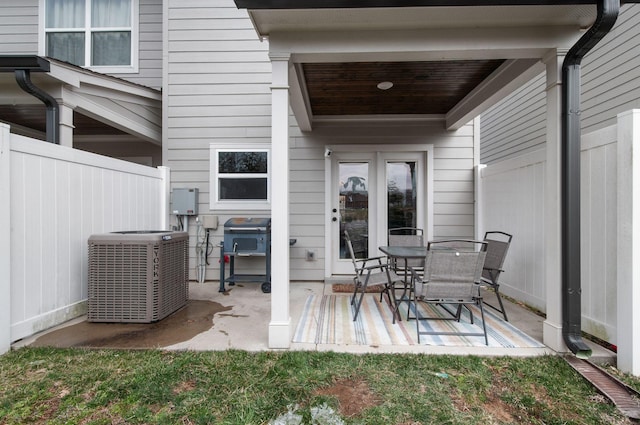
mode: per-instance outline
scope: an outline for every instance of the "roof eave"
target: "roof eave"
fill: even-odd
[[[360,0],[356,1],[352,0],[234,0],[238,9],[309,9],[332,8],[386,8],[409,7],[480,6],[523,6],[527,5],[531,6],[540,5],[569,5],[573,4],[580,5],[594,4],[594,0],[474,0],[405,0],[401,2],[394,0]],[[627,1],[627,3],[635,3],[639,1]]]

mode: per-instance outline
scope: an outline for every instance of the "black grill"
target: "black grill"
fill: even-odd
[[[270,246],[271,228],[271,219],[267,218],[231,218],[224,224],[224,251],[227,253],[235,253],[235,255],[243,255],[247,256],[254,255],[266,255]]]
[[[255,218],[237,217],[227,220],[224,226],[224,239],[221,244],[220,265],[220,292],[225,292],[225,282],[232,286],[238,281],[257,282],[262,282],[262,291],[266,293],[271,291],[270,261],[271,247],[271,218]],[[265,274],[257,275],[253,274],[235,274],[235,256],[265,256]],[[230,276],[225,278],[225,259],[229,260]]]

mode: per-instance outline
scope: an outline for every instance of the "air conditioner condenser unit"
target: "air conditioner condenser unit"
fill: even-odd
[[[184,232],[154,231],[127,231],[93,235],[89,238],[88,291],[88,322],[117,322],[148,323],[160,320],[184,306],[188,298],[188,234]]]

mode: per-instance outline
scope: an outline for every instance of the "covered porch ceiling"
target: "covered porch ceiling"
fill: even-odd
[[[524,1],[416,0],[404,2],[385,0],[348,1],[344,0],[235,0],[237,6],[247,11],[259,36],[269,40],[271,54],[290,54],[293,65],[290,80],[291,106],[301,129],[307,132],[320,125],[369,120],[441,120],[447,129],[459,129],[519,86],[544,70],[543,60],[546,55],[567,49],[593,24],[597,13],[594,1]]]

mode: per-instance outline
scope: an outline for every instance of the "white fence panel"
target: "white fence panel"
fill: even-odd
[[[9,173],[10,241],[10,342],[15,341],[85,313],[87,293],[87,242],[90,235],[114,231],[141,230],[163,230],[166,225],[166,196],[168,184],[165,171],[13,135],[4,131],[10,147]]]
[[[481,227],[485,230],[500,230],[514,235],[504,267],[505,271],[501,276],[501,291],[542,311],[546,311],[545,252],[544,230],[545,192],[545,152],[541,150],[486,167],[481,170]],[[587,332],[612,343],[616,344],[616,295],[617,191],[616,126],[582,136],[581,173],[581,209],[582,273],[582,328]]]
[[[481,204],[483,221],[482,228],[487,231],[504,231],[514,236],[503,268],[505,272],[501,274],[501,292],[544,311],[546,290],[544,279],[545,264],[544,245],[544,176],[545,170],[544,151],[539,151],[498,163],[485,168],[481,172]]]
[[[617,299],[617,166],[617,141],[616,126],[614,126],[582,136],[581,171],[581,244],[582,328],[585,332],[617,345],[616,325]]]

